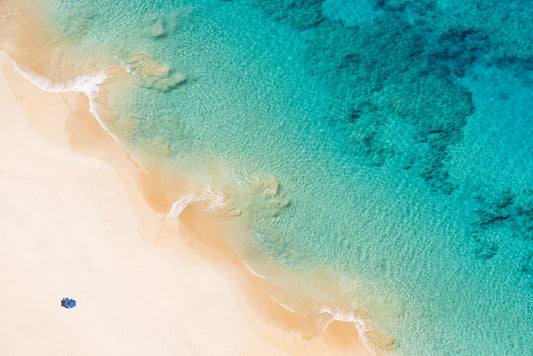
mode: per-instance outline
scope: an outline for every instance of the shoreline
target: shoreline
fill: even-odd
[[[245,349],[243,345],[246,340],[246,345],[257,344],[247,351],[257,354],[257,350],[270,350],[270,354],[282,354],[286,352],[293,354],[303,353],[308,354],[330,351],[337,345],[339,351],[343,350],[350,354],[365,354],[366,350],[357,348],[362,346],[357,339],[356,334],[352,334],[351,341],[346,331],[346,326],[351,326],[355,329],[354,325],[340,325],[336,322],[329,326],[327,331],[320,336],[309,340],[302,338],[301,326],[309,322],[305,317],[300,318],[287,311],[278,310],[282,307],[276,304],[265,295],[261,295],[262,290],[252,291],[252,278],[243,272],[244,268],[237,265],[236,261],[231,261],[215,248],[210,252],[205,247],[205,242],[191,242],[189,238],[186,243],[175,237],[171,239],[163,232],[154,242],[154,232],[161,231],[161,221],[164,217],[157,213],[146,204],[146,199],[139,190],[140,178],[144,173],[129,159],[124,151],[105,134],[103,130],[90,113],[88,100],[82,93],[45,93],[36,88],[30,89],[34,84],[27,82],[19,73],[15,73],[13,66],[7,60],[7,56],[2,53],[2,69],[9,81],[3,85],[3,91],[7,92],[11,91],[8,101],[12,100],[17,103],[9,105],[1,110],[17,110],[25,112],[20,120],[26,119],[30,127],[37,132],[32,133],[42,141],[46,141],[52,147],[34,147],[44,154],[60,150],[62,158],[69,156],[69,160],[80,160],[83,167],[88,159],[95,166],[94,171],[104,171],[111,176],[116,175],[114,183],[99,181],[97,186],[90,189],[103,189],[105,194],[95,194],[95,196],[116,195],[113,191],[120,191],[123,198],[114,200],[122,200],[124,205],[128,205],[134,214],[126,216],[101,216],[100,209],[110,213],[105,207],[108,201],[97,203],[99,209],[85,207],[91,215],[95,214],[102,219],[106,229],[113,231],[109,237],[127,251],[135,251],[136,257],[146,254],[152,257],[162,254],[166,256],[165,264],[176,264],[178,260],[194,261],[193,266],[217,281],[219,292],[214,292],[212,282],[202,293],[195,293],[193,300],[198,303],[197,299],[203,299],[207,295],[219,294],[225,295],[225,301],[232,300],[234,305],[231,321],[226,320],[220,325],[213,323],[221,331],[227,324],[232,325],[232,332],[233,338],[237,337],[241,346]],[[140,222],[136,229],[131,226],[124,229],[137,238],[132,240],[121,237],[124,233],[120,227],[113,226],[116,222],[121,221],[136,220]],[[61,248],[62,238],[67,240],[72,237],[64,232],[55,231],[56,225],[49,232],[57,235],[52,242],[44,242],[53,245],[57,248]],[[59,163],[52,164],[48,169],[50,158],[42,162],[38,169],[47,171],[47,176],[54,176],[54,167],[66,168]],[[203,303],[201,308],[207,308],[214,313],[220,312],[219,308],[228,308],[223,302],[217,309],[216,304],[223,301],[217,300]],[[47,314],[54,322],[42,324],[55,325],[58,321],[53,318],[62,317],[56,314],[59,308],[54,304],[53,308],[38,312]],[[32,284],[28,275],[17,277],[19,290],[25,290],[24,282]],[[168,277],[176,278],[180,273],[178,267],[171,270],[157,271],[162,272]],[[11,193],[9,200],[15,202],[19,199],[16,193],[23,194],[10,186]],[[29,169],[23,161],[19,161],[13,168],[15,172],[19,168],[24,171]],[[92,241],[82,241],[80,236],[79,243],[90,251],[96,247],[91,247]],[[41,185],[39,179],[35,177],[33,188],[37,190],[46,188],[45,184]],[[23,295],[12,291],[8,305]],[[24,319],[29,316],[13,315],[9,318],[15,323],[19,320]],[[54,273],[50,271],[48,277],[51,278],[61,270],[60,266],[53,265]],[[106,296],[110,292],[111,298],[117,298],[111,293],[113,289],[97,289]],[[63,173],[62,179],[73,178],[68,175],[74,168],[68,168]],[[24,249],[19,252],[14,244],[11,248],[14,255],[25,253]],[[38,258],[44,252],[34,246],[33,252]],[[10,238],[4,238],[4,243],[13,243],[14,235],[9,233]],[[7,266],[4,270],[16,273],[16,266]],[[50,113],[52,118],[48,117],[46,122],[42,122],[43,113]],[[33,240],[31,233],[28,237],[28,243],[44,243]],[[181,267],[183,273],[190,274],[184,270],[194,268],[189,265]],[[189,276],[190,289],[197,281]],[[233,332],[240,322],[243,326],[238,333]],[[99,244],[106,244],[105,237],[100,235]],[[206,258],[216,260],[216,266],[211,262],[206,262]],[[242,333],[247,331],[250,335],[246,338],[242,338]],[[57,210],[49,209],[50,214],[58,214]],[[80,180],[88,179],[74,175],[74,179]],[[12,142],[13,150],[17,147],[17,142]],[[61,128],[60,116],[65,120]],[[60,208],[69,210],[70,204]],[[97,259],[91,262],[98,264],[102,262]],[[119,267],[112,264],[108,267],[112,269]],[[129,302],[134,303],[140,303],[134,298]],[[232,340],[231,336],[226,335],[224,339]],[[4,124],[9,128],[10,123],[5,120]],[[73,216],[72,220],[80,219],[80,216]],[[161,286],[158,286],[162,292],[167,290]],[[175,288],[171,288],[172,293],[178,293]],[[69,198],[76,200],[76,193]],[[80,300],[80,307],[87,302]],[[73,284],[77,278],[71,275]],[[98,316],[98,310],[90,311]],[[191,245],[196,252],[190,253]],[[24,146],[24,142],[19,142],[18,146]],[[223,267],[224,271],[219,271],[217,267]],[[249,304],[255,304],[256,308],[251,308]],[[9,136],[9,131],[4,129],[5,134]],[[89,269],[96,268],[91,263]],[[40,292],[34,290],[30,295]],[[10,337],[1,337],[7,339],[15,340]],[[23,130],[19,127],[14,127],[19,131]],[[168,229],[169,225],[164,225],[164,229]],[[168,295],[166,301],[171,304]],[[16,226],[9,227],[16,231]],[[129,246],[133,241],[135,247]],[[158,300],[155,295],[149,296]],[[35,217],[41,215],[34,212]],[[150,177],[144,177],[148,182]],[[56,187],[56,192],[62,189]],[[119,214],[126,214],[122,210]],[[7,252],[11,249],[2,249]],[[13,116],[8,113],[6,117]],[[36,155],[34,151],[30,156]],[[47,202],[41,201],[45,206]],[[72,323],[70,327],[76,328]],[[78,222],[83,224],[83,219]],[[125,274],[130,274],[126,269]],[[53,120],[57,120],[54,126]],[[84,184],[90,184],[85,180]],[[63,296],[57,295],[57,299]],[[279,326],[285,324],[285,328]],[[134,264],[133,260],[128,262]],[[146,266],[153,269],[158,268]],[[58,331],[49,330],[54,333]],[[56,346],[62,345],[58,342]],[[24,190],[24,186],[19,189]],[[39,309],[37,305],[33,307]],[[262,312],[257,311],[262,308]]]
[[[288,298],[289,304],[299,307],[300,301],[309,302],[309,296],[300,295],[294,296],[287,286],[295,282],[303,286],[307,281],[285,276],[279,266],[274,266],[278,274],[286,279],[277,283],[264,279],[249,267],[222,236],[221,227],[228,227],[227,221],[194,205],[189,206],[175,223],[164,222],[176,200],[184,195],[193,184],[174,173],[158,173],[159,163],[141,155],[138,159],[120,142],[121,132],[115,137],[106,126],[113,125],[116,115],[108,107],[109,96],[116,95],[115,89],[126,90],[131,79],[124,67],[83,59],[70,49],[69,53],[64,53],[61,36],[48,27],[45,20],[30,11],[34,2],[30,1],[30,5],[20,5],[22,16],[16,21],[6,21],[2,26],[13,26],[24,34],[4,41],[2,46],[10,48],[6,52],[11,57],[13,53],[21,58],[10,59],[19,76],[30,82],[41,95],[60,98],[70,117],[65,122],[68,145],[72,153],[91,158],[113,167],[122,184],[126,184],[129,198],[139,202],[133,205],[138,216],[134,220],[139,221],[136,232],[144,242],[171,251],[181,258],[181,252],[192,253],[197,258],[227,267],[231,272],[226,278],[232,283],[236,293],[253,307],[246,316],[247,322],[262,324],[263,333],[261,339],[267,339],[280,350],[289,350],[290,354],[321,354],[335,350],[341,354],[375,354],[365,338],[369,336],[377,345],[390,346],[390,339],[380,340],[384,337],[354,314],[346,316],[330,307],[319,308],[319,313],[308,316],[294,311],[277,297]],[[47,131],[54,123],[43,124],[32,119],[31,124]],[[22,79],[12,77],[9,85],[16,86]],[[53,141],[64,134],[56,127]],[[41,49],[43,43],[51,43],[45,50]],[[64,146],[65,142],[63,137],[58,143]],[[234,231],[235,226],[230,226],[228,231]],[[46,28],[43,32],[38,32],[42,26]],[[22,92],[33,91],[27,88]],[[90,73],[99,75],[91,77]]]
[[[365,345],[370,354],[503,353],[525,354],[528,349],[531,241],[527,233],[533,194],[527,187],[533,176],[528,166],[533,150],[528,95],[532,88],[524,78],[528,48],[515,48],[528,37],[516,29],[533,7],[493,4],[475,14],[467,3],[451,12],[419,2],[408,8],[377,6],[374,15],[353,26],[326,12],[358,12],[353,7],[326,2],[313,7],[281,5],[275,9],[263,3],[106,1],[0,0],[0,46],[34,84],[24,87],[13,69],[7,69],[3,127],[0,205],[4,217],[0,220],[6,286],[4,303],[13,313],[8,324],[41,342],[41,326],[24,315],[55,324],[40,304],[64,283],[95,287],[60,295],[73,297],[106,324],[105,343],[114,333],[123,345],[117,352],[207,354],[233,353],[351,354]],[[80,332],[99,338],[89,317],[89,328],[65,334],[75,340],[71,350],[93,351],[93,347]],[[448,58],[459,47],[471,56]],[[459,37],[466,22],[477,30]],[[503,26],[514,30],[498,34],[491,30]],[[16,338],[6,326],[2,339]],[[502,10],[510,16],[481,16]],[[211,285],[204,276],[221,276]],[[35,85],[55,95],[33,91]],[[384,50],[398,61],[379,56]]]

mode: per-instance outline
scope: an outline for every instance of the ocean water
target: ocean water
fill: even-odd
[[[190,193],[176,198],[177,202],[200,203],[207,209],[232,207],[227,219],[238,219],[248,230],[230,240],[247,265],[274,282],[280,276],[265,267],[264,257],[311,280],[298,285],[298,292],[315,298],[315,313],[326,309],[346,313],[365,308],[369,324],[395,340],[396,353],[407,355],[528,355],[533,351],[533,65],[533,6],[529,1],[454,0],[317,0],[231,1],[49,0],[44,10],[70,47],[86,58],[98,57],[127,68],[132,78],[130,90],[114,97],[112,108],[116,118],[107,126],[135,156],[162,162],[196,182]],[[342,281],[342,288],[331,294],[317,289],[324,274]],[[349,300],[349,305],[337,305],[336,293]],[[171,215],[175,219],[183,209],[178,205]]]

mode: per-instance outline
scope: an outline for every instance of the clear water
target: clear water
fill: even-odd
[[[350,291],[353,305],[367,308],[373,325],[396,340],[399,352],[408,355],[532,355],[533,345],[533,47],[533,5],[527,1],[488,1],[318,0],[152,1],[66,0],[52,2],[49,15],[71,45],[89,57],[97,53],[128,67],[135,79],[135,89],[117,105],[118,122],[110,129],[120,131],[121,123],[129,125],[127,146],[175,164],[185,173],[226,192],[253,233],[247,237],[274,255],[278,263],[301,272],[320,266],[347,280],[357,281],[358,289]],[[280,184],[276,195],[264,195],[253,188],[256,180],[265,179],[264,188],[271,187],[270,175]]]

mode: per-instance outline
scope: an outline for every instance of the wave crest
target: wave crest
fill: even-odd
[[[210,188],[198,190],[193,190],[182,196],[174,202],[167,216],[167,222],[176,222],[185,209],[190,205],[197,204],[204,210],[209,212],[218,213],[225,212],[230,215],[237,215],[240,213],[233,209],[233,205],[228,201],[223,193],[214,190]]]

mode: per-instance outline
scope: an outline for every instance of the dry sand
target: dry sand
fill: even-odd
[[[254,288],[249,273],[232,261],[217,254],[199,254],[186,242],[184,229],[175,225],[171,240],[159,238],[164,225],[164,216],[152,209],[141,192],[143,171],[128,159],[127,154],[106,135],[88,111],[87,97],[77,93],[48,93],[40,90],[18,73],[4,53],[0,53],[0,276],[0,355],[311,355],[367,354],[357,339],[354,325],[336,322],[321,336],[308,340],[300,329],[307,321],[284,310]],[[61,297],[74,297],[79,305],[69,311],[60,306]]]

